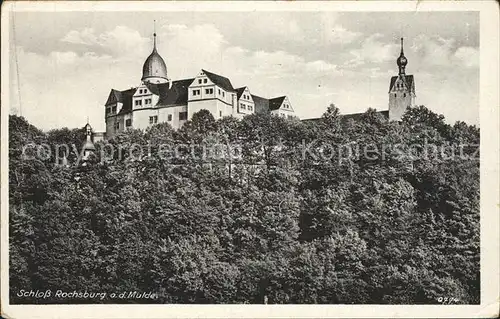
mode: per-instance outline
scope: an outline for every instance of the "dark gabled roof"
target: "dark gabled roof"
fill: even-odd
[[[187,105],[188,97],[188,88],[195,79],[185,79],[183,80],[173,81],[171,86],[169,89],[169,83],[159,84],[159,100],[157,105],[164,106]],[[133,88],[123,91],[113,90],[112,89],[106,105],[113,101],[124,103],[118,114],[125,114],[132,111],[132,100],[133,96],[137,90],[137,88]]]
[[[361,119],[361,118],[365,112],[361,112],[363,113],[342,114],[340,116],[341,121],[345,122],[349,120],[350,119],[357,121]],[[313,118],[303,119],[300,121],[305,122],[310,122],[312,123],[320,121],[323,118],[321,117],[317,118]],[[388,109],[383,111],[376,111],[376,113],[381,115],[385,118],[388,119],[389,117],[389,113]]]
[[[110,91],[110,95],[109,93],[108,98],[105,104],[105,106],[107,106],[111,104],[113,104],[120,101],[121,99],[121,91],[120,91],[113,89]]]
[[[413,75],[404,75],[403,78],[404,82],[405,81],[407,86],[411,92],[415,92],[414,82],[414,78]],[[390,83],[389,92],[391,91],[395,83],[399,76],[392,76],[391,79]]]
[[[120,92],[120,100],[119,102],[123,103],[123,105],[119,113],[117,114],[122,114],[130,112],[132,109],[132,98],[135,93],[137,89],[138,88],[133,88],[123,91]]]
[[[188,88],[195,79],[186,79],[182,80],[172,81],[172,85],[169,89],[169,83],[159,84],[159,100],[157,104],[158,106],[181,105],[187,105],[188,99]]]
[[[361,112],[363,113],[355,113],[351,114],[341,115],[341,119],[342,121],[346,121],[350,119],[352,119],[356,121],[360,120],[362,117],[366,112]],[[388,119],[389,115],[389,111],[387,110],[383,111],[376,111],[375,113],[379,114]]]
[[[235,90],[232,85],[229,79],[225,77],[212,73],[203,69],[202,70],[213,83],[219,86],[225,90],[228,91],[234,92]]]
[[[246,88],[247,87],[239,87],[241,88],[237,88],[236,91],[237,95],[237,99],[240,99],[241,95],[242,95]]]
[[[252,98],[254,102],[255,108],[255,112],[258,113],[269,112],[269,100],[265,98],[251,94]]]
[[[269,110],[276,110],[280,108],[282,104],[286,97],[287,96],[280,96],[282,97],[278,97],[270,99],[269,100]]]

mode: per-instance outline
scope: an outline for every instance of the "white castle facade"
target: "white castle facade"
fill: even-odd
[[[157,51],[156,44],[156,33],[154,33],[154,42],[152,52],[143,64],[141,83],[138,87],[122,91],[112,89],[105,104],[105,113],[106,133],[94,132],[93,137],[94,141],[111,138],[117,134],[131,128],[136,129],[144,129],[158,123],[167,122],[175,129],[179,128],[197,112],[203,109],[208,110],[216,120],[226,116],[238,118],[251,114],[265,112],[286,118],[292,118],[296,115],[288,97],[285,95],[273,98],[265,98],[252,94],[248,86],[234,88],[229,78],[202,69],[193,78],[178,80],[171,80],[168,76],[166,64]],[[398,75],[391,78],[389,89],[389,110],[378,112],[392,121],[399,121],[407,108],[415,105],[415,84],[413,75],[406,75],[405,68],[408,63],[403,50],[403,38],[401,38],[401,52],[396,61],[399,71]],[[354,118],[359,114],[348,114],[345,118]]]
[[[257,112],[268,112],[286,118],[296,117],[288,96],[281,96],[273,98],[265,98],[252,94],[247,86],[234,88],[230,80],[225,77],[202,69],[194,78],[174,80],[169,79],[165,62],[156,49],[156,34],[155,32],[153,51],[144,62],[141,83],[138,87],[122,91],[112,89],[105,104],[105,115],[106,131],[105,136],[108,140],[118,133],[130,128],[139,129],[144,129],[152,125],[163,122],[167,122],[175,129],[179,128],[197,112],[203,109],[207,110],[217,119],[227,116],[232,116],[238,118]]]

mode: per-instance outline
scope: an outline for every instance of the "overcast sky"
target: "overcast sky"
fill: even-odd
[[[450,123],[460,120],[479,125],[479,14],[474,12],[403,13],[316,12],[183,12],[169,13],[141,12],[131,13],[109,12],[56,13],[24,12],[14,14],[14,30],[11,26],[11,56],[10,83],[11,113],[19,113],[19,95],[22,103],[22,115],[35,125],[43,129],[84,126],[88,117],[96,130],[104,130],[104,104],[111,89],[123,90],[140,84],[142,65],[152,49],[153,20],[157,20],[158,50],[166,62],[170,79],[193,78],[201,68],[229,77],[234,87],[248,86],[253,94],[268,97],[287,95],[299,116],[303,118],[319,117],[332,102],[345,114],[365,111],[369,106],[382,111],[388,109],[388,93],[390,77],[397,74],[396,58],[399,54],[399,37],[405,37],[405,54],[409,61],[406,72],[415,76],[417,103],[444,115]]]

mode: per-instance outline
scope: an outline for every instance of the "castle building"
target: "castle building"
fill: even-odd
[[[197,112],[203,109],[207,110],[217,119],[227,116],[232,116],[238,118],[257,112],[266,112],[286,118],[295,117],[295,113],[287,95],[269,99],[252,94],[248,86],[234,88],[230,80],[223,76],[202,69],[192,78],[177,80],[172,80],[168,77],[167,66],[157,50],[156,39],[156,33],[154,33],[153,49],[143,65],[141,83],[138,87],[120,91],[112,89],[105,104],[106,139],[112,138],[116,134],[130,128],[143,129],[158,123],[167,122],[175,129],[179,128]]]
[[[399,56],[396,61],[399,69],[399,75],[391,77],[389,91],[389,121],[400,121],[408,106],[409,107],[413,107],[415,102],[415,90],[414,75],[406,75],[405,71],[408,61],[404,54],[403,45],[403,38],[401,38],[401,51]]]

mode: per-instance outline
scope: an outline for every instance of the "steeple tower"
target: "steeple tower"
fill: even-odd
[[[154,28],[153,32],[154,31],[153,35],[154,39],[153,44],[154,44],[153,48],[153,52],[156,52],[156,20],[154,20]]]
[[[403,42],[403,38],[401,38],[401,50],[400,55],[397,60],[397,64],[399,68],[399,73],[400,75],[404,75],[405,73],[405,69],[408,62],[404,54]]]
[[[398,121],[400,120],[408,107],[413,107],[415,100],[415,87],[413,75],[407,75],[405,70],[408,63],[408,61],[404,54],[403,39],[401,37],[401,49],[400,54],[396,61],[399,71],[398,76],[394,76],[391,78],[389,92],[389,120]]]
[[[157,51],[156,27],[154,24],[153,41],[153,48],[152,52],[149,56],[144,63],[143,68],[142,77],[141,79],[151,92],[158,95],[159,93],[158,85],[169,82],[167,74],[167,68],[165,63],[163,59]]]

